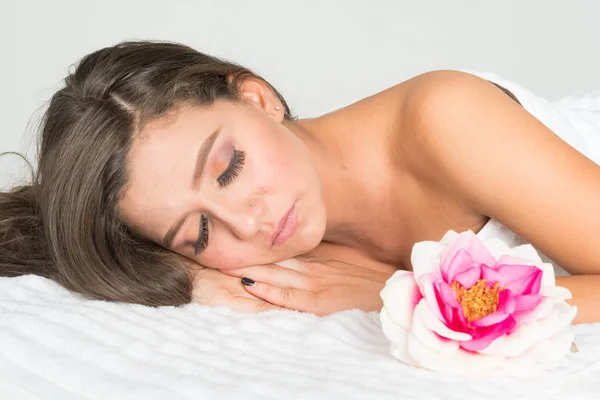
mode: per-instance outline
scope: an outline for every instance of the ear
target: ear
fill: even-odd
[[[261,79],[254,77],[247,77],[237,83],[240,96],[241,99],[248,102],[253,105],[259,107],[269,115],[274,118],[279,122],[283,122],[285,110],[280,100],[266,83]],[[231,82],[232,76],[228,77],[228,81]]]

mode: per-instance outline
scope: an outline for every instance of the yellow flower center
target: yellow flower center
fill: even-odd
[[[503,289],[499,287],[498,281],[491,289],[486,284],[485,279],[481,279],[469,289],[465,289],[461,284],[456,281],[452,282],[451,287],[455,292],[457,301],[461,304],[464,315],[470,326],[470,322],[486,316],[496,311],[499,300],[499,292]]]

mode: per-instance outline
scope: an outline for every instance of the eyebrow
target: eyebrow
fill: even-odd
[[[195,166],[192,178],[191,186],[192,190],[197,190],[201,176],[211,150],[217,138],[221,131],[221,127],[218,127],[211,135],[204,140],[197,154]],[[185,216],[183,216],[172,225],[162,239],[163,246],[166,248],[170,248],[175,237],[185,220]]]
[[[218,127],[209,137],[205,139],[199,150],[197,154],[195,167],[192,179],[191,187],[193,190],[197,189],[201,175],[206,163],[209,154],[218,136],[221,131],[221,127]]]

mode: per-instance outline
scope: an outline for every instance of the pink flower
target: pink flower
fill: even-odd
[[[471,231],[459,234],[450,230],[440,242],[419,242],[413,247],[412,258],[413,272],[397,271],[387,282],[381,293],[384,305],[380,315],[384,334],[389,338],[393,356],[408,364],[438,371],[483,375],[491,372],[523,377],[535,375],[544,368],[556,365],[569,350],[574,336],[566,331],[576,314],[576,307],[569,306],[564,300],[571,298],[568,289],[556,286],[552,264],[543,263],[535,249],[529,245],[510,248],[500,240],[494,239],[483,242]]]

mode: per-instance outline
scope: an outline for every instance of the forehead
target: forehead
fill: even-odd
[[[182,104],[164,113],[163,115],[150,121],[144,126],[139,134],[134,138],[133,145],[134,148],[140,143],[147,139],[155,139],[161,136],[167,136],[171,139],[179,133],[189,132],[193,130],[198,130],[198,128],[216,119],[222,111],[223,107],[219,104],[214,104],[210,106],[202,106],[190,104]]]
[[[127,180],[119,206],[121,214],[127,223],[140,231],[143,226],[143,234],[151,232],[158,227],[148,226],[157,220],[151,216],[162,209],[167,210],[178,206],[173,200],[189,189],[189,184],[196,153],[204,138],[212,132],[209,128],[216,124],[217,107],[202,107],[187,105],[179,107],[148,123],[134,139],[127,159]],[[163,218],[158,216],[159,221]]]
[[[128,155],[128,174],[130,183],[135,183],[137,177],[142,173],[151,171],[156,173],[169,167],[176,167],[183,156],[212,132],[210,128],[215,125],[217,120],[215,111],[199,107],[185,106],[171,111],[157,119],[148,123],[134,140]]]

